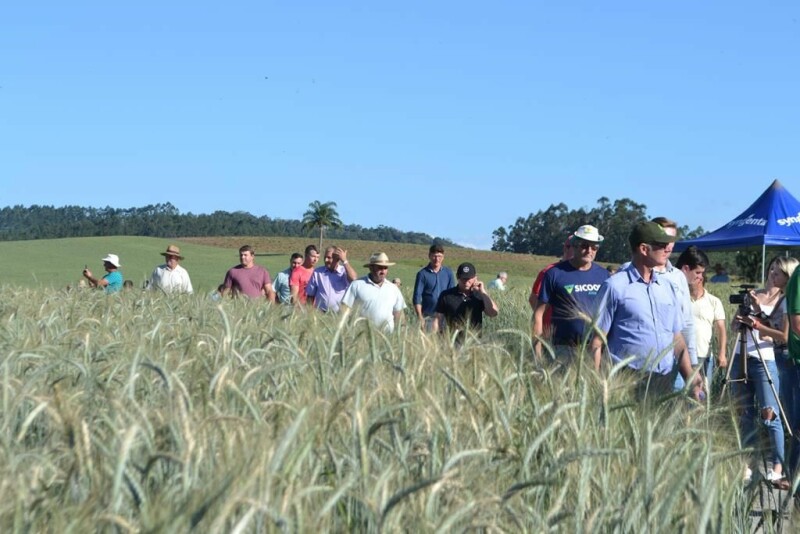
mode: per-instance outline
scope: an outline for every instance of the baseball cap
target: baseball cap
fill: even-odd
[[[649,222],[641,222],[635,225],[629,236],[629,243],[632,248],[641,243],[671,243],[676,241],[677,237],[666,233],[662,227],[656,223],[648,221]]]
[[[473,264],[466,262],[458,266],[456,275],[458,279],[470,279],[476,276],[477,274],[476,270]]]

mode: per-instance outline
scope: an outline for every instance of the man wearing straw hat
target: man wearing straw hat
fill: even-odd
[[[360,278],[352,282],[346,291],[342,299],[340,307],[345,314],[352,308],[357,308],[361,316],[365,317],[376,326],[384,328],[388,332],[392,332],[396,323],[400,321],[402,310],[406,308],[405,301],[399,288],[387,279],[388,269],[396,263],[390,262],[385,252],[373,253],[368,263],[363,266],[369,268],[370,272],[366,277]]]
[[[165,257],[166,263],[156,267],[152,273],[147,288],[152,291],[160,291],[168,294],[173,293],[183,293],[190,294],[194,292],[188,272],[178,263],[185,258],[181,255],[179,247],[171,244],[167,248],[161,255]]]
[[[90,286],[96,288],[102,288],[107,294],[114,293],[121,291],[123,284],[123,278],[122,273],[118,270],[121,266],[118,255],[114,254],[109,254],[102,259],[104,268],[107,273],[100,279],[94,277],[88,266],[83,271],[83,275],[87,280]]]

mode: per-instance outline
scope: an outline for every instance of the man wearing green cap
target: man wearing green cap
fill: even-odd
[[[671,244],[676,239],[655,222],[641,222],[634,226],[629,238],[632,254],[631,263],[614,276],[607,279],[601,287],[598,297],[600,304],[597,326],[605,335],[610,361],[615,364],[634,358],[625,365],[638,379],[637,392],[640,397],[668,394],[672,391],[676,367],[685,380],[692,380],[691,391],[693,397],[699,400],[704,396],[702,378],[694,373],[681,330],[684,324],[679,299],[673,286],[659,275],[657,268],[666,264]],[[596,367],[599,371],[601,363],[603,339],[596,335],[591,342]]]

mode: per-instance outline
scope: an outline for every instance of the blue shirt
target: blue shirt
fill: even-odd
[[[672,285],[653,271],[650,284],[645,282],[632,263],[603,282],[598,297],[599,307],[598,328],[607,333],[608,350],[614,365],[629,357],[637,358],[627,365],[635,370],[644,369],[660,374],[670,374],[674,365],[674,337],[680,332],[684,322],[677,296]]]
[[[416,276],[412,300],[413,305],[421,305],[423,316],[434,316],[436,313],[436,308],[441,292],[455,286],[455,279],[451,270],[447,266],[442,266],[438,273],[431,271],[430,264],[418,272]]]
[[[103,279],[109,283],[104,288],[105,293],[109,294],[117,292],[122,290],[123,284],[123,277],[120,271],[116,271],[110,272],[103,276]]]
[[[596,299],[602,283],[610,276],[605,268],[593,263],[588,270],[583,271],[575,267],[568,261],[561,261],[547,271],[543,279],[539,297],[540,301],[548,304],[552,309],[553,340],[554,344],[577,344],[583,341],[585,326],[592,321],[596,313]]]
[[[291,304],[291,289],[289,283],[291,272],[291,268],[287,268],[276,275],[273,285],[273,288],[278,298],[278,302],[284,304]]]

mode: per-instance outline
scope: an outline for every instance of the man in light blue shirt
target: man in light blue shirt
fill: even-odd
[[[291,255],[290,262],[290,267],[282,271],[276,275],[273,285],[276,297],[276,302],[280,304],[291,304],[291,290],[289,280],[293,269],[303,264],[303,255],[296,252]]]
[[[614,365],[632,358],[627,364],[628,369],[636,375],[639,381],[639,393],[664,394],[672,391],[675,376],[674,369],[677,361],[678,372],[688,381],[694,373],[681,331],[685,322],[681,310],[679,299],[674,287],[656,271],[666,264],[671,244],[676,240],[655,222],[637,223],[628,238],[632,251],[632,260],[628,266],[604,282],[597,297],[600,303],[597,326],[605,335],[609,357]],[[600,368],[603,343],[601,336],[594,336],[592,344],[596,369]],[[703,395],[703,382],[698,374],[692,380],[692,395],[699,400]]]

